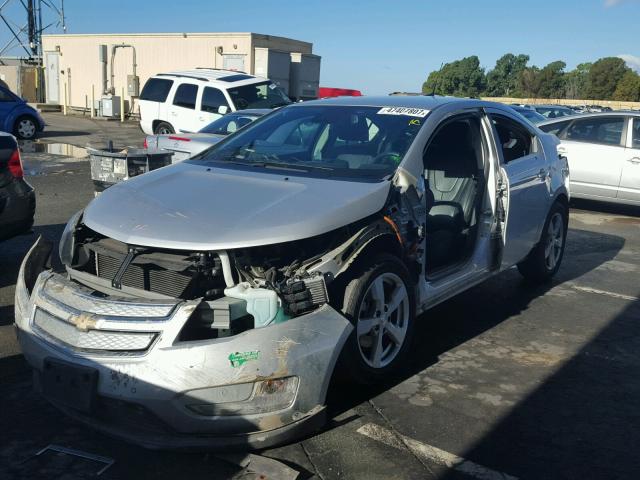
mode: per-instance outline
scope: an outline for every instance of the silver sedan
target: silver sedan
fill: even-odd
[[[569,117],[546,122],[539,125],[540,130],[554,134],[562,141],[557,151],[568,158],[570,168],[571,192],[573,197],[625,204],[640,205],[640,112],[623,111],[595,113]]]
[[[147,135],[144,146],[150,150],[165,150],[173,152],[172,163],[176,163],[187,159],[205,150],[229,135],[271,111],[270,109],[248,109],[230,113],[217,119],[196,133],[186,133],[162,135]]]

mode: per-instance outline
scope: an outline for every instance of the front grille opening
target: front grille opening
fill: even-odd
[[[122,278],[122,284],[131,287],[154,292],[173,297],[180,298],[187,296],[192,283],[197,277],[196,272],[189,271],[179,272],[171,271],[154,264],[137,264],[135,262],[128,266]],[[116,276],[122,262],[122,258],[117,258],[102,254],[96,254],[95,265],[95,269],[97,276],[111,280]]]

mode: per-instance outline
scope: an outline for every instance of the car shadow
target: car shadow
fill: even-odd
[[[636,217],[640,217],[640,206],[616,204],[580,199],[571,199],[571,207],[582,210],[588,210],[603,213]]]
[[[610,479],[637,478],[640,471],[640,414],[638,410],[640,403],[640,364],[637,353],[640,349],[640,301],[636,300],[614,316],[600,332],[530,394],[516,405],[462,455],[466,459],[522,479]],[[441,478],[448,480],[460,478],[455,472],[449,472]]]
[[[569,229],[565,253],[560,270],[551,282],[536,286],[525,282],[514,267],[429,310],[418,318],[413,348],[403,372],[387,383],[366,388],[344,380],[337,369],[334,375],[329,390],[327,403],[330,417],[336,417],[360,404],[369,400],[436,364],[442,354],[495,327],[506,320],[527,310],[532,300],[542,296],[552,288],[565,282],[569,282],[593,270],[615,257],[625,244],[624,238],[618,236],[585,230]],[[329,423],[327,429],[334,426]]]

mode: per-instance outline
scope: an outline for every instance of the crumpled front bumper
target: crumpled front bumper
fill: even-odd
[[[217,339],[180,342],[177,337],[199,301],[132,301],[95,297],[87,289],[59,274],[46,270],[39,273],[31,291],[27,288],[29,274],[35,267],[29,263],[39,258],[40,239],[25,257],[16,286],[15,320],[23,353],[34,370],[36,385],[55,405],[68,414],[105,432],[151,448],[194,448],[247,449],[268,447],[308,433],[320,427],[323,421],[325,397],[334,366],[352,327],[349,321],[327,305],[311,313],[271,326]],[[81,398],[74,398],[75,389],[51,399],[45,387],[52,384],[50,367],[52,363],[96,375],[90,399],[84,386]],[[269,410],[269,396],[291,377],[290,390],[273,404],[277,410]],[[194,411],[194,405],[203,405],[205,411]]]

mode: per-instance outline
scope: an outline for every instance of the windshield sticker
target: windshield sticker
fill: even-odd
[[[418,119],[412,119],[409,121],[409,125],[421,125],[421,121]]]
[[[270,83],[269,88],[273,90],[274,89],[278,86],[275,84],[271,84]]]
[[[228,358],[233,368],[237,368],[249,361],[258,360],[260,351],[248,351],[246,352],[237,352],[229,354]]]
[[[376,114],[391,115],[402,115],[418,117],[424,118],[431,110],[417,108],[397,107],[382,107]]]

